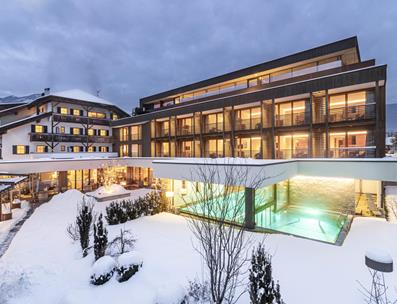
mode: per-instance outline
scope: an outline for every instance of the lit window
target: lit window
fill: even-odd
[[[94,152],[94,147],[93,146],[89,146],[87,149],[87,152]]]
[[[116,114],[112,114],[112,118],[113,120],[117,120],[118,119],[118,115]]]
[[[139,125],[137,126],[131,126],[131,139],[134,140],[139,140],[140,138],[140,127]]]
[[[68,113],[68,109],[65,107],[61,107],[60,110],[60,114],[67,115]]]
[[[66,127],[62,126],[60,128],[60,133],[65,133],[65,128]]]
[[[63,152],[66,150],[65,145],[61,145],[60,149],[62,153]]]
[[[107,136],[107,130],[101,129],[99,131],[99,135],[102,136]]]
[[[108,147],[105,146],[101,146],[100,148],[100,152],[108,152]]]
[[[36,153],[44,153],[45,151],[45,146],[43,145],[39,145],[37,146],[36,147]]]
[[[128,156],[128,145],[121,145],[120,148],[120,155],[121,157],[126,156]]]
[[[134,157],[138,157],[140,153],[140,145],[138,144],[132,144],[131,147],[131,156]]]
[[[75,135],[80,135],[80,129],[78,128],[72,128],[72,134]]]
[[[120,141],[127,141],[128,137],[128,127],[123,127],[125,128],[121,128],[119,129],[120,135]]]
[[[80,146],[73,146],[73,152],[77,153],[80,152]]]
[[[18,154],[27,154],[27,150],[26,146],[22,145],[17,145],[15,149],[15,153]]]
[[[35,133],[44,133],[44,126],[40,125],[35,125],[34,129]]]
[[[94,134],[94,129],[90,128],[89,128],[87,132],[89,136],[93,136]]]
[[[73,115],[78,116],[80,116],[80,110],[78,109],[73,109]]]
[[[87,115],[88,115],[88,117],[94,118],[98,118],[102,119],[106,118],[106,114],[104,113],[89,111]]]

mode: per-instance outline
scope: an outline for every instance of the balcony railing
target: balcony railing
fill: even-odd
[[[223,157],[223,152],[219,151],[206,150],[205,153],[205,157],[210,158],[216,158],[220,157],[219,158]]]
[[[236,130],[252,130],[261,129],[262,125],[261,120],[260,118],[253,118],[249,119],[236,119]]]
[[[244,158],[248,158],[261,159],[262,157],[262,153],[260,151],[256,151],[244,150],[246,151],[241,150],[237,150],[236,152],[236,156],[239,157]]]
[[[298,148],[296,149],[280,149],[276,150],[276,158],[279,159],[299,158],[307,158],[309,157],[308,148]]]
[[[141,139],[140,134],[131,134],[131,140],[140,140]]]
[[[190,151],[184,151],[180,152],[180,157],[192,157],[192,152]]]
[[[302,125],[306,123],[305,118],[308,113],[304,112],[300,112],[298,113],[279,115],[276,114],[276,126],[279,127],[297,125]]]
[[[369,104],[365,105],[359,105],[343,107],[335,108],[329,108],[329,122],[348,121],[355,120],[374,119],[376,114],[375,113],[375,104]]]
[[[84,124],[102,125],[109,126],[110,124],[110,120],[108,119],[104,119],[85,117],[81,116],[58,114],[54,114],[53,117],[54,117],[54,121],[59,122],[75,123]]]
[[[223,123],[219,122],[220,123],[208,123],[204,124],[204,133],[212,133],[223,132]]]
[[[193,129],[191,125],[182,125],[184,126],[180,126],[177,130],[177,134],[180,135],[189,135],[193,134]]]
[[[78,142],[83,143],[89,141],[87,142],[94,143],[112,143],[112,137],[110,136],[93,136],[83,135],[61,134],[39,133],[30,133],[30,141],[34,141],[47,142],[51,141],[58,142]]]
[[[329,151],[329,157],[332,158],[371,158],[375,157],[376,148],[374,147],[341,147],[339,148],[331,148]]]
[[[166,137],[170,135],[169,129],[167,128],[161,128],[163,129],[159,129],[157,133],[157,137]]]

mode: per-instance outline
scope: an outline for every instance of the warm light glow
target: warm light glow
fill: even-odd
[[[348,135],[356,135],[363,134],[367,134],[367,131],[355,131],[353,132],[348,132]]]
[[[126,181],[122,181],[121,180],[120,185],[125,186],[127,185]]]
[[[180,194],[183,196],[187,194],[187,189],[185,188],[181,188],[180,190]]]
[[[165,194],[166,197],[168,198],[172,198],[174,196],[174,192],[172,191],[167,191]]]

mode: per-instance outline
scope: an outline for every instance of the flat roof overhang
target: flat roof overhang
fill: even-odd
[[[195,181],[201,181],[202,177],[197,173],[199,168],[206,165],[219,167],[221,172],[225,172],[225,166],[246,166],[249,177],[246,183],[242,182],[241,186],[250,186],[250,182],[259,175],[262,182],[259,186],[269,185],[297,176],[310,176],[390,181],[397,182],[397,158],[349,159],[302,159],[280,160],[260,160],[233,158],[208,159],[204,158],[167,158],[123,157],[122,158],[50,159],[0,161],[0,173],[5,174],[25,174],[60,171],[103,168],[121,166],[152,168],[154,177]]]

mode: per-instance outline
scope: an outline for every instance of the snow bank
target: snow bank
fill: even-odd
[[[115,259],[110,256],[104,256],[100,258],[99,258],[94,264],[92,268],[92,275],[98,277],[102,275],[105,275],[111,272],[115,269],[116,265],[116,263]]]
[[[393,263],[393,260],[389,253],[379,248],[373,248],[371,249],[366,251],[365,256],[372,260],[377,262],[382,263],[388,264],[389,263]]]
[[[180,304],[182,299],[185,295],[185,290],[182,286],[178,286],[164,285],[157,290],[154,304]]]
[[[110,195],[108,194],[115,195],[129,193],[132,191],[127,190],[123,187],[121,185],[115,184],[113,184],[107,187],[103,186],[102,186],[95,190],[96,191],[88,192],[87,195],[95,197],[105,197]]]
[[[118,257],[118,265],[121,266],[128,267],[132,265],[141,265],[143,262],[143,260],[139,252],[134,251],[130,251],[122,254]]]

